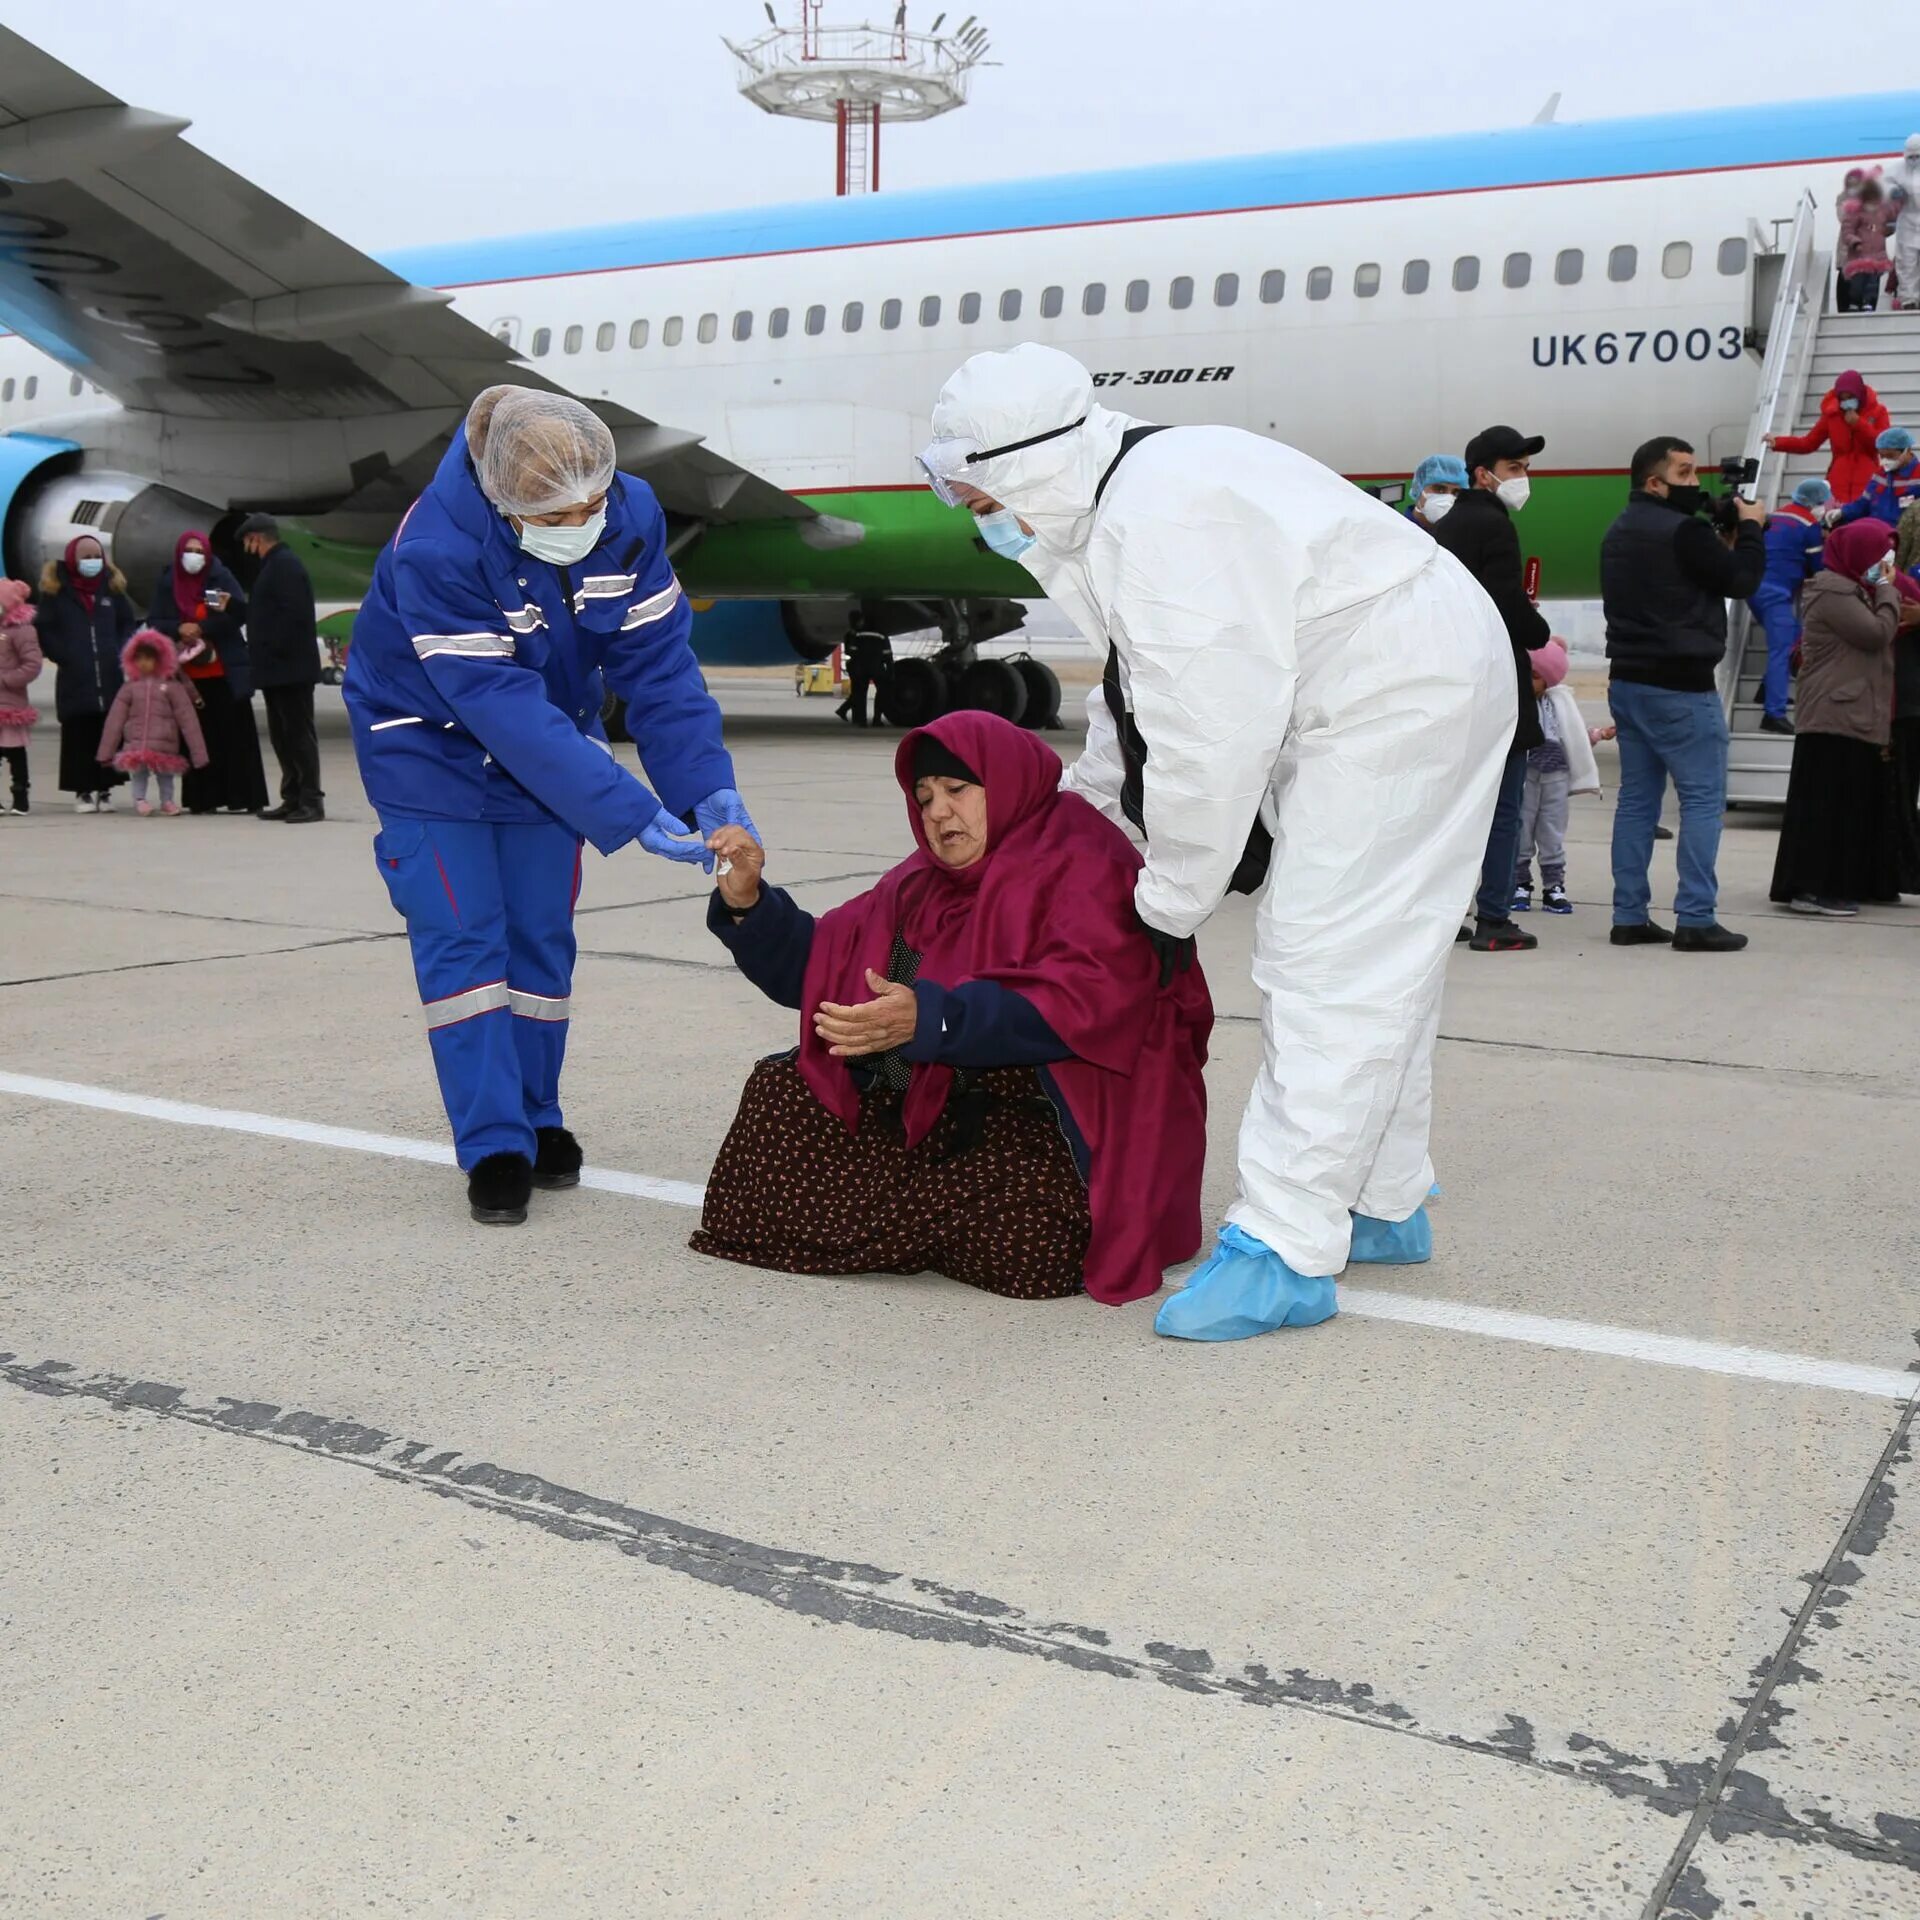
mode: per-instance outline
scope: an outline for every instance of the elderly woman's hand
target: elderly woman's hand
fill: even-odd
[[[858,1058],[885,1053],[908,1043],[915,1036],[918,1020],[918,999],[911,987],[887,980],[871,969],[866,970],[866,982],[877,998],[861,1005],[848,1006],[822,1001],[814,1016],[815,1030],[836,1058]]]
[[[709,836],[706,843],[716,860],[715,883],[724,905],[732,912],[745,913],[759,901],[765,852],[752,834],[739,826],[723,826]]]

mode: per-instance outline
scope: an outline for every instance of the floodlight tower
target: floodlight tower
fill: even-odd
[[[798,24],[782,27],[770,0],[763,0],[769,28],[745,44],[724,41],[739,65],[739,91],[769,114],[834,124],[836,131],[836,193],[846,196],[880,189],[880,139],[884,123],[926,120],[965,105],[972,70],[982,62],[990,39],[974,14],[943,34],[946,12],[939,13],[926,33],[909,30],[905,3],[898,5],[891,28],[825,25],[820,19],[823,0],[797,0]]]

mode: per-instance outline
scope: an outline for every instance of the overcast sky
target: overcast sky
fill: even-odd
[[[831,130],[771,119],[740,100],[722,33],[743,39],[767,24],[758,0],[223,0],[168,7],[151,0],[5,0],[5,23],[133,103],[192,117],[192,141],[346,239],[370,250],[831,193]],[[1573,9],[1538,0],[1195,0],[981,0],[994,43],[966,109],[930,124],[888,130],[885,181],[890,188],[1522,124],[1560,90],[1565,120],[1901,87],[1898,31],[1834,30],[1814,0],[1744,0],[1737,6],[1618,0]],[[893,0],[828,0],[826,21],[890,20]],[[939,7],[914,0],[908,23],[929,26]]]

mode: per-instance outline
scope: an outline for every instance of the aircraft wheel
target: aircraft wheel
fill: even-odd
[[[1026,703],[1020,723],[1028,729],[1037,732],[1059,726],[1062,691],[1058,677],[1049,666],[1038,660],[1028,658],[1013,663],[1025,685]]]
[[[1027,683],[1019,669],[1011,662],[995,659],[977,659],[959,676],[955,704],[961,708],[986,712],[1016,725],[1021,723],[1029,699]]]
[[[890,724],[906,729],[922,727],[939,717],[948,707],[948,688],[946,675],[935,662],[917,658],[909,658],[895,662],[886,680],[880,703],[883,716]]]

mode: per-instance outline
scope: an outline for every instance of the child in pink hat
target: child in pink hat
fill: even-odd
[[[1601,792],[1592,743],[1613,737],[1613,727],[1589,728],[1570,689],[1564,685],[1570,663],[1564,643],[1556,637],[1531,654],[1534,694],[1538,702],[1543,743],[1528,752],[1512,910],[1530,911],[1533,903],[1532,863],[1537,850],[1541,870],[1543,910],[1564,916],[1574,910],[1565,888],[1565,841],[1572,792]]]

